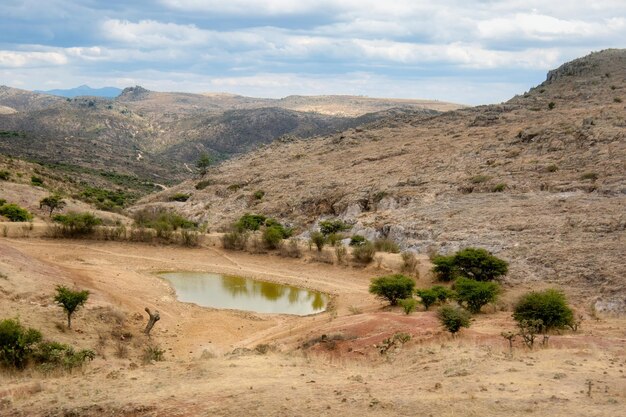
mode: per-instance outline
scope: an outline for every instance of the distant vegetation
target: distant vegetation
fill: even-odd
[[[121,190],[117,190],[113,191],[95,187],[87,186],[83,190],[78,197],[87,202],[95,205],[97,209],[111,211],[123,208],[135,201],[137,195]]]
[[[508,273],[508,263],[492,255],[484,249],[474,248],[466,248],[450,256],[438,256],[434,257],[433,262],[434,266],[433,270],[435,274],[440,281],[451,281],[458,277],[464,277],[481,281],[490,281]]]
[[[77,237],[85,237],[91,235],[94,231],[96,226],[102,224],[102,220],[91,213],[85,212],[81,213],[73,212],[62,215],[56,215],[52,218],[58,225],[54,231],[58,236],[74,238]]]

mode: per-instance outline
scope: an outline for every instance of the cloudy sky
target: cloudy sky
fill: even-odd
[[[501,102],[544,80],[546,71],[566,61],[593,51],[613,47],[626,47],[626,0],[315,0],[0,0],[0,84],[27,89],[64,88],[87,84],[93,87],[141,85],[157,91],[230,92],[253,96],[280,97],[292,94],[350,94],[385,97],[428,98],[472,104]]]

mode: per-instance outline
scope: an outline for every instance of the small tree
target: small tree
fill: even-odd
[[[56,288],[57,293],[54,298],[55,302],[61,306],[67,314],[67,320],[68,328],[71,328],[71,316],[77,309],[85,304],[89,296],[89,291],[85,290],[79,291],[74,291],[64,286],[59,285]]]
[[[265,244],[269,249],[277,249],[284,237],[283,230],[278,226],[271,226],[264,229],[262,237]]]
[[[212,162],[212,159],[207,152],[203,152],[198,159],[196,163],[196,166],[199,170],[201,175],[205,175],[209,166],[210,166]]]
[[[417,301],[413,298],[405,298],[407,299],[403,299],[399,300],[399,303],[403,309],[406,315],[408,315],[412,313],[416,309]]]
[[[333,233],[337,233],[348,230],[352,227],[340,220],[336,219],[337,220],[326,220],[319,223],[321,233],[326,236]]]
[[[482,282],[465,278],[458,278],[454,285],[454,288],[456,292],[456,298],[460,304],[465,303],[466,308],[473,313],[478,313],[484,305],[495,301],[500,291],[500,288],[498,284],[491,282]]]
[[[456,276],[456,271],[454,261],[454,256],[443,256],[439,255],[434,257],[432,261],[434,265],[433,270],[438,280],[441,281],[448,282],[454,280]]]
[[[380,298],[388,300],[390,305],[394,306],[398,304],[398,300],[410,298],[412,295],[415,284],[412,279],[401,274],[395,274],[393,275],[384,276],[372,279],[369,289],[369,292],[376,295]]]
[[[527,293],[519,300],[514,309],[513,317],[519,324],[523,321],[540,320],[545,331],[562,328],[574,325],[574,318],[572,309],[568,305],[563,293],[554,289],[549,289],[544,291]]]
[[[457,333],[462,327],[469,328],[470,324],[470,316],[468,312],[461,308],[447,305],[442,307],[438,310],[437,315],[442,325],[453,335]]]
[[[49,217],[52,217],[53,211],[58,210],[62,210],[66,205],[66,203],[59,194],[54,194],[40,200],[40,209],[42,209],[46,206],[49,211]]]

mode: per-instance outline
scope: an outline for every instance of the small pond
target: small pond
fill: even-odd
[[[274,313],[300,315],[309,315],[324,311],[329,300],[329,296],[319,292],[296,287],[261,281],[241,277],[201,272],[167,272],[158,275],[167,280],[175,290],[179,301],[194,303],[206,307],[251,311],[261,313]]]

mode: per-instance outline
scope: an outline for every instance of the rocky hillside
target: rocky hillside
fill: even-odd
[[[225,227],[244,212],[261,212],[295,224],[304,234],[319,218],[338,217],[354,224],[353,231],[370,237],[385,236],[398,241],[404,248],[422,252],[434,249],[446,253],[468,245],[485,247],[512,262],[508,282],[543,281],[561,285],[580,299],[586,299],[598,310],[626,311],[623,259],[626,234],[626,105],[626,50],[606,50],[578,59],[550,72],[545,82],[503,104],[457,110],[426,118],[403,113],[370,125],[307,141],[277,142],[244,156],[227,161],[212,169],[204,179],[186,182],[172,190],[145,200],[146,204],[164,201],[170,192],[185,192],[193,195],[186,203],[175,203],[177,209],[197,219],[209,221],[214,227]],[[262,200],[252,198],[257,189],[266,192]]]
[[[437,109],[455,108],[459,107],[448,103],[420,101],[355,98],[351,101],[344,97],[306,98],[277,100],[252,98],[223,94],[204,95],[181,93],[157,93],[138,87],[127,88],[115,99],[89,97],[63,98],[0,86],[0,153],[50,164],[62,163],[76,167],[134,176],[142,180],[167,184],[174,183],[188,177],[193,170],[189,168],[202,152],[208,152],[218,159],[223,159],[252,149],[286,135],[303,138],[335,132],[387,117],[389,112],[397,106],[399,111],[425,115],[438,114]],[[351,116],[331,115],[348,104],[352,105]],[[316,103],[317,112],[293,110],[289,107],[306,108],[309,101]]]

